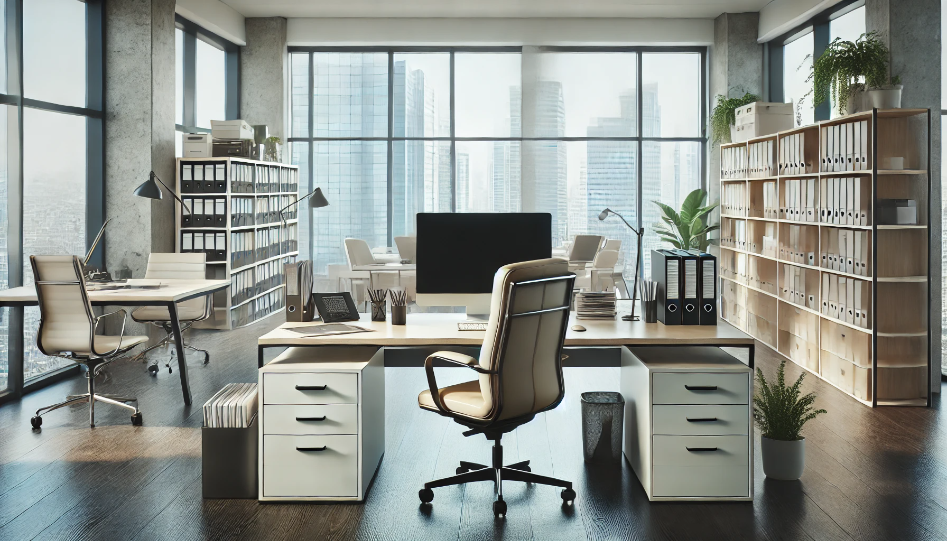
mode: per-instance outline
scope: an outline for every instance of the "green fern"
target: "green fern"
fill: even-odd
[[[812,409],[817,396],[813,392],[801,396],[801,386],[806,373],[801,374],[797,380],[789,388],[785,384],[785,367],[786,361],[782,361],[778,369],[776,382],[771,386],[759,368],[756,373],[758,385],[753,400],[754,405],[753,416],[764,437],[775,440],[792,441],[801,439],[800,433],[804,425],[818,415],[827,413],[825,409]]]
[[[680,212],[665,204],[657,201],[653,201],[662,211],[661,219],[663,223],[655,223],[654,228],[660,239],[679,249],[687,250],[692,249],[699,249],[704,252],[710,244],[714,244],[716,240],[707,238],[709,233],[719,229],[719,225],[705,225],[705,219],[710,212],[717,207],[718,203],[702,206],[707,196],[707,191],[700,189],[696,189],[687,196],[681,206]]]
[[[888,83],[889,49],[876,32],[870,32],[861,35],[855,42],[847,41],[837,38],[831,42],[823,53],[813,63],[807,82],[813,82],[814,106],[820,105],[829,99],[830,94],[837,104],[839,114],[845,114],[847,103],[856,91],[883,86]]]
[[[760,100],[760,96],[747,92],[742,97],[736,98],[729,98],[723,95],[716,95],[717,104],[713,109],[710,116],[710,124],[712,139],[714,143],[722,142],[727,143],[731,142],[730,127],[735,124],[735,110],[738,108]]]

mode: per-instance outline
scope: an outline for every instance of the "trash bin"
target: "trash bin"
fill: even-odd
[[[624,400],[620,393],[614,392],[587,392],[581,394],[581,405],[583,436],[583,448],[585,461],[605,461],[620,462],[622,449],[622,439]]]

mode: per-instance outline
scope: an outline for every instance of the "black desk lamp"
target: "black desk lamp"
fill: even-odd
[[[134,195],[146,198],[159,200],[163,199],[162,189],[158,186],[159,182],[177,201],[181,203],[184,209],[191,214],[191,210],[175,192],[164,183],[163,183],[153,170],[149,174],[149,179],[143,183],[134,191]]]
[[[316,188],[315,190],[306,195],[294,202],[279,210],[279,216],[284,226],[286,222],[282,212],[296,205],[307,198],[311,198],[309,201],[309,208],[319,208],[328,206],[329,203],[324,196],[320,188]]]
[[[637,252],[633,287],[632,310],[630,316],[623,316],[623,319],[630,321],[636,321],[640,319],[635,316],[635,307],[637,298],[638,286],[638,275],[641,256],[642,238],[644,231],[643,227],[639,230],[635,228],[630,224],[618,213],[606,207],[599,215],[598,220],[603,221],[611,214],[619,217],[631,231],[637,235]]]

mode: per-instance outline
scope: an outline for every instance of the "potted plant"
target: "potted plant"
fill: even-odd
[[[818,415],[826,413],[824,409],[814,409],[813,404],[816,398],[814,393],[800,394],[805,372],[790,386],[786,387],[784,370],[786,361],[780,363],[775,384],[770,385],[758,367],[756,372],[758,386],[753,399],[754,406],[753,417],[761,431],[761,449],[764,473],[767,477],[779,480],[798,480],[803,473],[805,460],[805,439],[799,434],[804,425]]]
[[[272,162],[281,162],[281,139],[276,136],[269,136],[264,141],[264,160]]]
[[[759,96],[746,92],[742,97],[736,98],[729,98],[723,95],[716,95],[717,104],[713,109],[710,116],[710,123],[712,138],[714,143],[727,143],[731,142],[731,135],[730,128],[735,124],[735,109],[760,100]]]
[[[889,50],[876,32],[869,32],[860,36],[855,42],[847,41],[837,38],[831,42],[823,53],[813,62],[811,72],[806,82],[813,81],[814,105],[819,105],[828,100],[830,95],[836,102],[839,114],[850,114],[866,107],[864,103],[864,93],[866,89],[880,88],[888,83]]]
[[[869,89],[868,93],[873,108],[881,109],[901,108],[901,92],[903,88],[901,81],[900,76],[893,76],[887,84],[874,88]]]
[[[708,193],[702,189],[697,189],[688,194],[681,206],[680,212],[676,211],[668,205],[655,201],[654,202],[662,211],[661,219],[665,223],[658,223],[653,227],[661,239],[668,242],[676,248],[685,250],[698,249],[704,251],[715,241],[708,238],[708,234],[713,231],[719,229],[719,225],[705,225],[704,219],[719,203],[714,203],[707,206],[703,206]]]

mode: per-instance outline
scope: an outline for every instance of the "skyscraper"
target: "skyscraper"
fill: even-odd
[[[465,153],[458,153],[456,163],[456,184],[457,188],[456,201],[456,212],[466,212],[469,208],[469,199],[468,191],[470,179],[470,163],[469,154]]]
[[[525,141],[523,147],[521,192],[523,212],[547,212],[552,215],[553,245],[559,245],[565,240],[568,227],[567,217],[568,213],[566,195],[567,163],[566,142],[554,140]],[[530,110],[522,112],[530,126],[530,133],[523,134],[534,137],[563,137],[565,132],[565,115],[561,82],[540,80],[536,82],[529,101],[524,100],[524,105]]]

